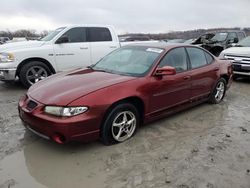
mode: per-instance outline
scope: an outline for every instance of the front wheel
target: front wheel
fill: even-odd
[[[111,110],[106,119],[102,128],[101,134],[101,138],[102,142],[106,145],[110,145],[116,143],[120,143],[125,141],[131,138],[135,133],[140,121],[139,119],[139,115],[138,111],[134,105],[127,103],[123,103],[116,106]]]
[[[224,78],[220,78],[216,85],[216,86],[211,94],[209,101],[209,102],[213,104],[217,104],[221,102],[223,99],[225,95],[226,91],[226,80]]]
[[[27,88],[28,88],[32,85],[43,79],[44,79],[52,74],[50,70],[47,65],[41,62],[35,61],[25,64],[25,65],[21,68],[19,76],[21,83]]]

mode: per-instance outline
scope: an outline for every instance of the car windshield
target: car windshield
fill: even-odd
[[[50,41],[51,40],[56,36],[63,30],[66,28],[64,27],[63,27],[56,29],[56,30],[51,32],[46,36],[43,38],[39,40],[43,41]]]
[[[220,42],[225,41],[228,35],[228,33],[222,32],[218,33],[216,33],[214,37],[211,38],[212,41],[216,41]]]
[[[237,46],[248,47],[250,47],[250,37],[247,37],[245,38],[238,43]]]
[[[142,47],[137,47],[124,47],[117,50],[113,52],[106,56],[93,66],[92,65],[92,69],[102,71],[118,74],[134,76],[144,76],[151,68],[156,60],[164,50],[160,48]]]

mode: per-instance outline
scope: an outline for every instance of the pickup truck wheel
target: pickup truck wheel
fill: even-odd
[[[139,114],[137,108],[133,105],[129,103],[121,103],[123,104],[119,104],[112,109],[105,120],[101,133],[101,138],[102,142],[106,145],[109,145],[123,142],[131,138],[135,133],[139,124]]]
[[[216,86],[213,91],[210,97],[209,102],[213,104],[216,104],[220,103],[223,99],[225,95],[226,91],[226,80],[224,78],[220,78],[216,85]]]
[[[19,75],[20,80],[23,85],[28,88],[35,83],[36,83],[41,80],[51,75],[52,74],[48,66],[41,62],[37,61],[33,61],[26,64],[22,67],[21,68]]]

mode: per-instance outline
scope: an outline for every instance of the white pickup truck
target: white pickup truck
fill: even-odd
[[[107,54],[120,47],[119,39],[112,26],[86,25],[79,25],[81,26],[62,27],[55,30],[45,37],[38,41],[29,41],[5,44],[0,46],[0,81],[9,81],[14,80],[18,77],[23,85],[27,87],[52,74],[62,71],[84,67],[94,63]]]

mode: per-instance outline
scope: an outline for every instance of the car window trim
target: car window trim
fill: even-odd
[[[185,70],[181,72],[176,72],[176,74],[177,74],[189,71],[190,70],[189,59],[187,52],[185,48],[185,46],[178,46],[174,47],[167,51],[165,53],[161,58],[158,63],[156,67],[157,68],[165,57],[167,57],[165,56],[169,54],[168,53],[175,49],[180,48],[184,48],[186,54],[187,62],[186,61],[187,65],[187,70]]]
[[[80,42],[72,42],[62,43],[64,44],[68,44],[83,43],[87,43],[88,42],[87,39],[87,27],[75,27],[71,28],[66,31],[57,39],[56,40],[54,43],[55,45],[59,39],[64,36],[65,36],[66,33],[73,29],[77,28],[84,29],[85,33],[85,37],[86,35],[85,40],[86,41]]]

